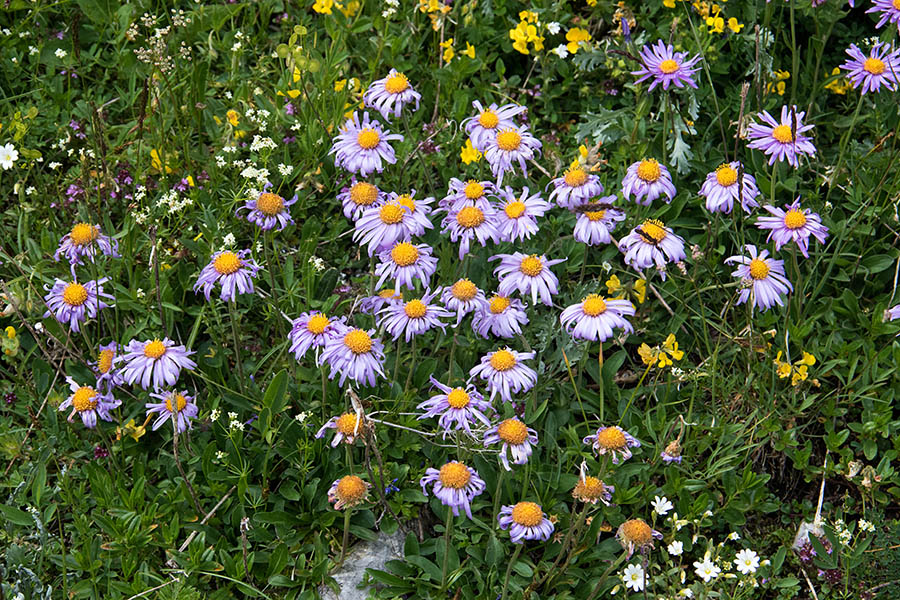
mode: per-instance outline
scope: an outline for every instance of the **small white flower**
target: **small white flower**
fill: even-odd
[[[293,172],[294,168],[292,165],[286,165],[281,162],[278,166],[278,170],[281,175],[285,177],[289,176]]]
[[[722,569],[717,566],[706,556],[702,562],[696,561],[693,562],[697,576],[703,579],[703,581],[707,583],[713,579],[717,578]]]
[[[39,53],[39,51],[36,47],[32,46],[29,46],[29,55],[34,55]]]
[[[612,269],[612,265],[608,261],[604,261],[601,265],[601,266],[604,271],[604,272],[609,273]]]
[[[235,246],[236,242],[235,236],[231,233],[229,233],[224,236],[222,244],[223,248],[231,248]]]
[[[690,588],[684,588],[678,592],[678,595],[684,597],[689,598],[693,598],[694,593],[693,592]]]
[[[216,451],[215,456],[217,460],[222,460],[226,458],[227,454],[226,452],[222,451]]]
[[[320,272],[325,270],[326,266],[324,260],[316,256],[311,256],[307,262],[312,265],[316,271]]]
[[[663,497],[655,496],[654,501],[651,503],[656,513],[661,516],[664,516],[674,508],[673,504],[664,496]]]
[[[745,575],[751,574],[755,572],[759,566],[759,557],[755,551],[748,549],[744,549],[737,553],[734,562],[738,571]]]
[[[19,154],[12,143],[8,143],[3,146],[0,146],[0,166],[3,170],[7,170],[13,167],[13,163],[18,159]]]
[[[67,51],[63,50],[62,48],[58,48],[54,53],[57,58],[62,59],[66,57],[67,55]]]
[[[556,35],[560,30],[560,24],[557,22],[551,22],[547,24],[547,31],[552,35]]]
[[[308,413],[306,412],[300,412],[294,417],[297,422],[300,423],[304,423],[308,417]]]
[[[667,548],[668,553],[673,556],[680,556],[683,551],[683,543],[679,541],[674,541],[668,545]]]
[[[36,192],[36,188],[34,186],[30,186],[26,188],[25,193],[28,197],[32,195]]]
[[[49,162],[48,167],[52,170],[54,170],[58,169],[61,165],[61,163],[54,161],[50,163]]]
[[[229,420],[234,421],[232,420],[237,420],[237,413],[235,412],[228,412],[227,415],[229,419]]]
[[[213,422],[217,421],[220,415],[221,415],[221,411],[218,409],[213,409],[210,414],[210,420]]]
[[[241,421],[232,420],[229,424],[229,429],[233,431],[233,430],[237,430],[244,431],[244,423],[240,422]]]
[[[44,327],[42,323],[39,322],[35,324],[35,328],[38,332],[42,332],[44,329]]]
[[[261,241],[257,241],[255,248],[256,253],[261,253],[263,250],[263,245]]]
[[[860,518],[858,525],[859,529],[863,531],[871,532],[875,530],[875,526],[870,522]]]
[[[567,47],[563,44],[561,44],[554,49],[550,51],[562,59],[566,59],[569,54]]]
[[[241,42],[237,41],[238,42],[235,42],[231,48],[231,52],[236,52],[241,49],[242,45]]]
[[[137,298],[140,299],[144,298],[146,294],[145,295],[145,291],[141,288],[137,288],[136,292],[135,293]]]
[[[622,580],[626,587],[635,591],[640,591],[644,589],[644,583],[645,575],[643,567],[639,564],[631,564],[626,567],[621,575]]]
[[[741,539],[739,534],[736,532],[731,532],[727,537],[728,540],[733,540],[731,541],[739,540]]]

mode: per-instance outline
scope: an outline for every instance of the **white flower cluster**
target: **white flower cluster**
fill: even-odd
[[[192,205],[193,201],[190,197],[180,198],[178,192],[174,189],[166,192],[158,199],[156,205],[159,207],[165,208],[168,214],[173,214],[181,211],[185,208]]]
[[[392,17],[396,13],[399,6],[399,0],[384,0],[387,7],[382,13],[382,18],[388,19]]]
[[[271,138],[257,135],[255,134],[250,146],[250,150],[254,152],[258,152],[264,149],[268,149],[273,150],[278,146]]]

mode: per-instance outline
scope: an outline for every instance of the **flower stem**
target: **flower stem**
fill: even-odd
[[[825,197],[825,202],[827,202],[830,194],[835,185],[835,183],[840,174],[840,170],[842,166],[845,152],[847,144],[854,130],[854,126],[863,104],[864,96],[861,94],[847,131],[841,141],[839,151],[839,155],[834,172]]]
[[[239,381],[239,388],[242,393],[244,392],[244,380],[240,352],[239,336],[237,326],[237,319],[236,302],[235,298],[232,298],[231,302],[228,303],[231,320],[231,326],[234,345],[235,356],[235,360]]]
[[[600,577],[600,579],[592,591],[587,600],[592,600],[596,597],[609,574],[622,563],[626,559],[627,553],[623,551],[619,558],[608,567]]]
[[[410,367],[404,388],[404,395],[408,391],[413,375],[415,371],[417,354],[416,356],[416,337],[413,337],[412,341],[411,350],[411,358]]]
[[[441,589],[442,593],[446,589],[446,585],[449,553],[452,537],[453,515],[451,506],[447,506],[447,516],[445,520],[444,545],[445,547],[442,568],[442,574]]]
[[[507,596],[507,590],[510,576],[513,566],[516,562],[522,550],[524,544],[524,540],[522,543],[518,544],[516,550],[513,555],[511,559],[507,568],[504,580],[501,596],[501,600],[506,600]]]
[[[503,480],[506,474],[506,470],[501,467],[500,473],[498,474],[497,483],[494,495],[494,505],[493,503],[491,526],[492,528],[497,526],[497,519],[500,502],[501,493]]]
[[[346,551],[349,543],[349,531],[352,508],[348,507],[345,511],[344,518],[343,537],[342,540],[341,552],[338,564],[343,564],[346,555]]]

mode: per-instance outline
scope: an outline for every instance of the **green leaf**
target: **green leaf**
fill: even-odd
[[[0,504],[0,512],[5,518],[5,519],[14,524],[22,526],[33,526],[34,522],[31,516],[26,512],[19,509],[2,504]]]

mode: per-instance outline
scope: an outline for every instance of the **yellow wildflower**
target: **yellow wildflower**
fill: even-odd
[[[240,116],[238,112],[232,109],[226,112],[226,117],[229,123],[234,127],[238,126]]]
[[[598,0],[586,0],[587,4],[592,7],[596,6]]]
[[[5,329],[5,333],[8,339],[14,339],[16,336],[16,329],[12,326],[7,326]]]
[[[480,161],[483,155],[476,149],[472,145],[471,139],[467,139],[466,144],[462,147],[460,156],[463,163],[467,165],[476,162]]]
[[[678,349],[678,344],[674,334],[669,334],[662,346],[651,347],[644,343],[639,347],[638,352],[644,364],[650,366],[655,366],[661,369],[674,364],[673,360],[677,361],[683,358],[684,352]]]
[[[314,11],[320,14],[325,14],[332,15],[332,8],[334,5],[334,0],[316,0],[312,7]]]
[[[617,275],[613,274],[605,283],[609,297],[613,299],[619,299],[624,298],[624,289]]]
[[[333,88],[335,92],[339,92],[345,89],[348,80],[346,79],[342,79],[335,81],[334,86],[334,88]]]
[[[530,11],[520,11],[519,16],[520,20],[524,22],[531,23],[536,23],[538,18],[537,13]]]
[[[129,420],[123,428],[116,427],[116,437],[117,441],[121,439],[123,434],[132,437],[133,440],[137,442],[146,432],[146,428],[153,415],[148,415],[145,421],[142,425],[136,425],[134,419]]]
[[[767,86],[767,93],[776,93],[781,96],[783,96],[786,90],[786,85],[785,80],[790,79],[790,72],[783,70],[774,70],[775,82],[770,82]]]
[[[745,25],[740,23],[739,23],[737,19],[733,17],[730,17],[727,23],[728,28],[734,33],[739,33]]]
[[[663,345],[663,349],[676,360],[681,360],[684,355],[684,351],[679,350],[675,335],[670,333],[665,340]]]
[[[776,366],[776,373],[782,380],[790,376],[792,386],[796,386],[808,379],[808,367],[813,365],[817,362],[815,356],[809,352],[803,351],[801,359],[792,363],[781,361],[782,352],[778,351],[773,362]]]
[[[567,49],[570,54],[574,54],[578,51],[580,43],[590,41],[591,37],[588,31],[581,28],[576,27],[569,30],[566,34],[566,38],[569,43],[567,45]]]
[[[667,8],[675,8],[675,1],[673,0],[663,0],[663,5]]]
[[[150,150],[151,158],[151,167],[158,171],[163,171],[163,164],[160,158],[159,152],[156,148]],[[164,168],[166,173],[172,173],[173,171],[170,167],[168,163],[166,163]]]
[[[301,73],[298,67],[295,66],[292,73],[292,79],[294,83],[298,82],[301,78]]]
[[[634,287],[634,292],[637,300],[639,304],[643,304],[646,298],[646,291],[647,281],[644,279],[640,279],[635,282]]]
[[[644,364],[649,366],[654,364],[657,362],[660,352],[659,348],[652,348],[645,343],[642,343],[638,350],[638,352]]]
[[[445,63],[450,63],[453,58],[455,54],[453,47],[454,37],[440,43],[440,45],[444,50],[442,57]]]
[[[724,33],[725,22],[723,18],[717,13],[713,15],[706,18],[706,23],[709,28],[709,33]]]
[[[841,76],[841,70],[839,67],[835,67],[830,76],[826,75],[826,79],[835,76],[839,76],[823,86],[838,95],[845,95],[852,86],[848,80],[845,77]]]
[[[475,50],[474,46],[467,41],[466,44],[466,50],[461,52],[461,54],[467,56],[471,59],[475,59]]]
[[[342,7],[338,5],[339,8],[346,18],[351,18],[356,13],[360,6],[359,0],[352,0],[347,3],[346,7]]]

